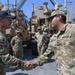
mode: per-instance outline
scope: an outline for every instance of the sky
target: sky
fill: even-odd
[[[44,2],[48,2],[48,6],[49,8],[53,8],[54,10],[54,7],[50,1],[51,0],[26,0],[26,1],[22,8],[20,9],[24,11],[23,12],[27,15],[28,19],[31,17],[32,7],[33,2],[35,6],[42,6]],[[62,9],[63,7],[64,9],[64,0],[55,0],[56,2],[63,5]],[[72,5],[75,9],[75,0],[67,0],[67,2],[72,2],[72,3],[71,7]],[[7,1],[8,0],[0,0],[0,2],[2,2],[5,6],[7,2]],[[10,5],[11,4],[14,4],[14,0],[9,0]],[[21,0],[17,0],[17,4],[19,1]]]

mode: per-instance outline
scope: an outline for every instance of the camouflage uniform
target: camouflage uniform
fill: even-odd
[[[53,50],[54,52],[56,62],[56,66],[57,74],[60,75],[75,75],[75,25],[73,25],[65,24],[62,30],[61,30],[56,33],[51,37],[50,42],[47,49],[45,53],[38,58],[34,60],[33,61],[34,64],[36,65],[40,65],[47,61],[52,55],[50,55]]]
[[[39,46],[40,54],[41,55],[45,52],[48,46],[49,40],[51,36],[52,35],[46,32],[44,32],[43,35],[42,40]]]
[[[43,34],[42,30],[41,32],[37,32],[35,35],[35,39],[37,42],[37,49],[39,54],[39,56],[41,52],[39,48],[40,44],[42,40]]]
[[[45,27],[43,29],[43,35],[42,40],[39,47],[41,53],[39,54],[41,55],[45,52],[48,46],[50,38],[51,38],[55,31],[52,27],[51,29],[51,26],[49,27],[45,25]]]
[[[18,58],[21,59],[23,59],[23,46],[22,45],[23,41],[23,37],[21,36],[14,36],[11,40],[11,46],[13,50],[13,55]]]
[[[13,66],[17,65],[17,67],[23,70],[25,69],[26,63],[25,63],[21,60],[16,58],[16,57],[10,55],[9,52],[8,47],[8,43],[7,39],[5,35],[1,30],[0,32],[0,75],[6,75],[6,71],[9,66]]]

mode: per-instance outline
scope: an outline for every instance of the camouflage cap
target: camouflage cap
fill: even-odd
[[[50,16],[50,18],[49,16],[47,20],[50,21],[51,21],[53,17],[60,14],[66,16],[65,12],[60,10],[56,10],[52,12]]]
[[[66,16],[64,11],[57,10],[52,12],[50,17],[52,17],[59,14]]]

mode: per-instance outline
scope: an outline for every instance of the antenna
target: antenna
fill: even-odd
[[[64,0],[64,5],[66,11],[67,9],[67,0]]]
[[[7,9],[9,12],[9,0],[7,0]]]
[[[14,0],[14,9],[16,9],[17,4],[17,0]]]

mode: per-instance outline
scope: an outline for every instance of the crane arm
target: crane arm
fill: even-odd
[[[24,4],[25,4],[26,0],[20,0],[20,1],[17,5],[17,9],[21,9]]]

